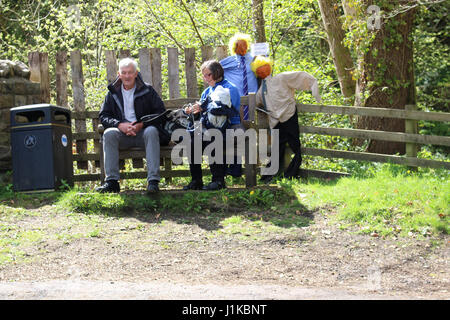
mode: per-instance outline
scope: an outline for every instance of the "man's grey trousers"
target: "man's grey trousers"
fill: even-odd
[[[148,173],[147,178],[148,181],[155,180],[160,181],[160,176],[159,172],[160,166],[160,147],[158,130],[153,126],[149,126],[142,130],[135,136],[128,136],[123,133],[117,128],[108,128],[104,131],[103,138],[104,166],[105,164],[105,180],[120,180],[119,161],[119,150],[130,149],[128,148],[137,147],[144,148],[146,153],[147,169]]]

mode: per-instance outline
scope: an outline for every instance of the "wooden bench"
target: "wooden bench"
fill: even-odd
[[[163,177],[170,183],[173,177],[190,177],[190,171],[185,169],[183,170],[173,170],[172,167],[171,153],[173,148],[172,146],[161,146],[160,152],[161,162],[161,166],[165,169],[160,172],[161,177]],[[120,150],[119,154],[119,158],[122,163],[121,168],[123,168],[123,161],[126,159],[132,159],[133,163],[133,168],[144,168],[143,161],[145,158],[145,151],[140,148],[131,148],[126,150]],[[243,118],[242,105],[249,105],[249,120],[245,121],[241,121],[246,129],[251,128],[257,128],[258,126],[256,122],[257,118],[255,115],[255,94],[252,93],[247,96],[241,97],[241,119]],[[248,159],[244,159],[243,168],[243,173],[245,180],[246,187],[252,187],[256,186],[256,178],[258,171],[258,164],[248,164]],[[185,104],[192,103],[199,99],[194,98],[181,99],[165,100],[164,102],[166,109],[171,110],[182,108]],[[134,172],[125,172],[121,171],[121,179],[143,179],[147,177],[147,172],[142,170]],[[100,141],[99,151],[100,155],[100,179],[103,184],[105,178],[103,149]],[[101,136],[104,130],[103,126],[99,123],[98,128],[98,132]],[[258,146],[250,146],[246,142],[246,150],[245,154],[248,155],[249,148],[255,148]],[[260,126],[267,128],[267,120],[263,120]],[[203,169],[203,175],[210,175],[209,169]],[[264,118],[260,117],[261,121]]]

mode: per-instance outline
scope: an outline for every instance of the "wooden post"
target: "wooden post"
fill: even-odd
[[[256,177],[257,171],[257,164],[249,164],[250,156],[250,148],[257,148],[257,146],[248,144],[250,143],[247,137],[245,140],[245,165],[244,170],[246,187],[253,187],[257,185]],[[249,119],[253,119],[252,121],[248,120],[249,127],[256,130],[256,126],[254,124],[255,115],[254,115],[256,103],[256,96],[254,93],[250,93],[248,97],[249,109]],[[254,152],[258,152],[255,149]]]
[[[152,78],[152,85],[153,87],[161,98],[162,98],[162,69],[161,64],[162,66],[161,59],[161,49],[159,48],[151,48],[150,51],[151,62]]]
[[[206,45],[201,47],[202,62],[204,62],[213,59],[214,54],[213,53],[213,47],[211,46]]]
[[[41,78],[40,69],[40,65],[39,52],[30,52],[28,55],[28,62],[31,75],[30,76],[30,81],[34,82],[38,82],[40,83]]]
[[[209,60],[213,59],[214,54],[213,53],[213,47],[211,46],[202,46],[201,49],[202,59],[202,63]],[[204,80],[203,82],[203,87],[204,89],[208,87],[208,85]]]
[[[97,154],[101,154],[100,149],[101,149],[101,145],[100,144],[99,139],[94,139],[94,152]],[[100,122],[99,118],[94,118],[96,119],[92,119],[92,123],[93,131],[96,132]],[[95,166],[96,168],[100,168],[100,161],[96,160],[95,162]]]
[[[50,103],[50,79],[49,70],[48,57],[48,53],[40,53],[39,56],[40,63],[41,85],[41,98],[42,102],[46,103]]]
[[[179,74],[179,66],[178,49],[173,47],[167,47],[168,57],[168,66],[169,88],[169,99],[176,99],[181,97],[180,93]]]
[[[228,56],[228,47],[225,45],[221,45],[223,46],[217,46],[216,49],[216,59],[220,61]]]
[[[107,76],[107,80],[108,84],[111,84],[117,77],[118,66],[117,65],[116,54],[114,50],[106,50],[105,53],[105,57]]]
[[[68,108],[67,79],[68,81],[67,60],[67,51],[60,51],[56,53],[56,65],[55,69],[56,77],[56,104],[63,107]]]
[[[48,61],[48,53],[36,52],[30,52],[28,56],[29,67],[31,72],[30,79],[31,81],[40,83],[40,90],[41,94],[40,97],[41,103],[50,103],[50,81]]]
[[[85,111],[85,104],[84,83],[82,67],[82,61],[81,52],[78,50],[72,51],[70,57],[71,61],[72,79],[73,100],[74,106],[74,111]],[[78,154],[87,154],[87,140],[77,140],[76,145],[76,149]],[[86,132],[86,120],[75,120],[75,132]],[[77,164],[78,168],[88,170],[88,165],[87,161],[79,161]]]
[[[143,158],[133,158],[132,160],[133,168],[144,168],[144,165]]]
[[[139,65],[141,75],[144,81],[145,82],[151,85],[153,84],[152,76],[151,63],[150,54],[150,50],[147,48],[142,48],[140,49],[139,50]]]
[[[171,158],[167,157],[164,157],[163,162],[164,160],[164,166],[165,172],[172,172],[172,162]],[[171,183],[172,182],[172,178],[170,175],[166,177],[165,180],[167,183]]]
[[[255,122],[256,103],[256,93],[249,93],[248,96],[248,103],[249,101],[248,110],[248,120],[254,122]]]
[[[269,117],[266,113],[259,111],[260,112],[255,112],[255,127],[258,131],[258,138],[259,136],[259,130],[266,130],[267,132],[267,145],[270,151],[271,149],[271,134],[269,122]],[[258,165],[261,165],[260,160],[258,157]],[[259,144],[257,148],[260,148]]]
[[[119,60],[126,58],[131,57],[131,51],[127,49],[121,49],[119,52]]]
[[[185,68],[186,80],[187,96],[191,98],[199,97],[198,96],[197,77],[197,73],[195,63],[195,48],[185,48]]]
[[[417,134],[418,132],[418,125],[417,120],[412,120],[406,119],[405,122],[405,133]],[[406,156],[408,157],[412,157],[416,158],[417,156],[418,147],[417,144],[413,143],[406,143]],[[413,111],[417,110],[417,109],[416,105],[405,105],[405,110],[409,111]],[[415,170],[417,170],[417,167],[410,167],[410,169]]]

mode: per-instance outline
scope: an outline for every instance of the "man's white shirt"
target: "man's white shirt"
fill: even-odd
[[[121,87],[124,105],[124,111],[125,119],[130,122],[133,122],[137,121],[135,113],[134,104],[134,94],[136,86],[129,90],[126,90],[122,83]]]

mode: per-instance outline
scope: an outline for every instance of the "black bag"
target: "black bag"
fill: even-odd
[[[187,129],[192,126],[193,122],[193,117],[189,115],[184,112],[184,108],[173,110],[174,111],[168,110],[160,114],[153,114],[144,116],[139,120],[147,125],[151,125],[156,127],[158,129],[160,141],[160,145],[167,146],[171,140],[172,133],[177,129]],[[174,141],[176,143],[180,141]]]

